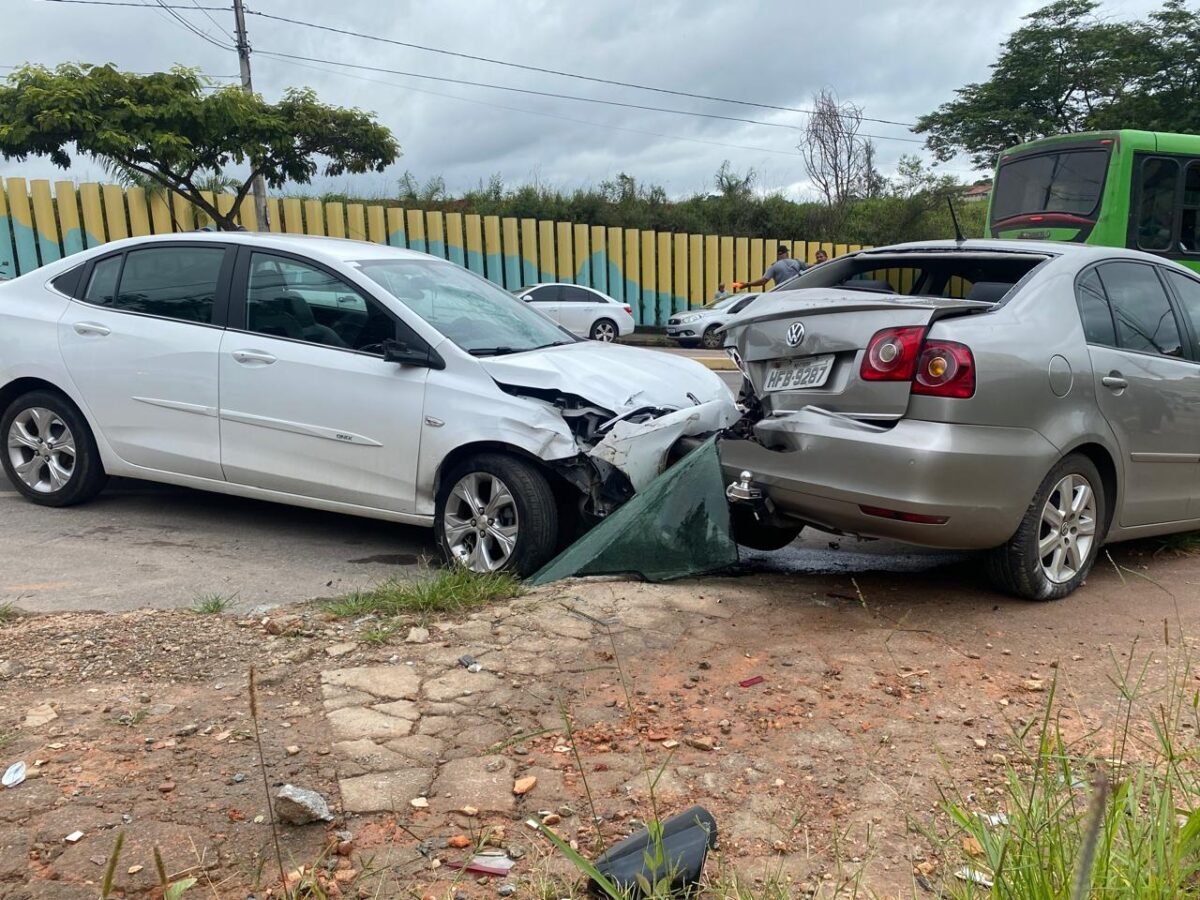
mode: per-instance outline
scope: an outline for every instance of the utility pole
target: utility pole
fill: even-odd
[[[236,46],[239,58],[240,70],[243,92],[253,93],[250,63],[250,48],[247,37],[244,8],[242,0],[232,0],[235,14]],[[253,184],[253,189],[256,217],[259,230],[264,231],[269,230],[268,211],[266,199],[266,186],[262,175],[256,175]]]

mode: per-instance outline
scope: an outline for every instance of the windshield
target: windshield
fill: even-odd
[[[1060,213],[1092,218],[1100,201],[1108,162],[1109,150],[1088,148],[1047,153],[1015,159],[1000,165],[993,197],[992,221],[997,222],[1023,215],[1045,213]]]
[[[744,299],[744,294],[742,298],[735,294],[732,294],[708,305],[703,309],[710,310],[727,309],[736,303],[740,299]]]
[[[354,263],[360,270],[460,348],[477,356],[520,352],[576,341],[574,337],[521,300],[485,279],[453,263],[412,259],[371,259]]]

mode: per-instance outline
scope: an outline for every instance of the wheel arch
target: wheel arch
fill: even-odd
[[[1084,456],[1095,465],[1101,477],[1105,501],[1105,516],[1104,529],[1106,534],[1114,519],[1120,496],[1120,483],[1117,465],[1109,449],[1100,443],[1092,441],[1083,443],[1071,448],[1063,457],[1076,453]]]
[[[88,415],[79,402],[61,387],[45,379],[29,376],[16,378],[0,388],[0,416],[4,413],[13,401],[24,394],[40,390],[50,392],[60,396],[71,404],[95,432],[94,424],[90,422]]]

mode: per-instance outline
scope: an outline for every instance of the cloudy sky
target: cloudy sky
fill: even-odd
[[[866,116],[905,124],[951,98],[954,88],[985,77],[1000,43],[1041,0],[857,0],[817,4],[781,0],[548,0],[248,0],[246,9],[449,51],[564,72],[801,110],[823,86],[862,106]],[[396,134],[405,155],[386,175],[333,179],[316,187],[365,195],[388,195],[405,169],[421,180],[440,175],[457,192],[499,173],[509,185],[533,181],[567,189],[596,184],[623,171],[680,195],[708,189],[722,161],[758,172],[758,188],[800,198],[809,190],[796,146],[806,117],[800,113],[682,97],[526,70],[323,31],[249,14],[255,88],[273,100],[291,86],[311,86],[327,102],[371,110]],[[123,69],[146,72],[182,63],[229,82],[239,69],[230,39],[234,17],[225,0],[164,0],[193,30],[148,0],[144,9],[42,0],[6,0],[5,28],[0,33],[0,74],[25,61],[51,65],[66,61],[112,62]],[[903,125],[866,122],[862,130],[876,136],[880,168],[889,173],[902,153],[923,152]],[[750,120],[759,124],[615,106],[432,80],[421,75]],[[44,161],[0,162],[0,175],[62,178],[63,173]],[[1105,14],[1119,18],[1139,16],[1160,4],[1154,0],[1107,0]],[[81,179],[101,177],[100,167],[81,159],[70,174]],[[964,177],[974,177],[965,160],[943,168]],[[305,62],[267,56],[267,50],[323,61]],[[351,64],[408,73],[370,71],[331,64]]]

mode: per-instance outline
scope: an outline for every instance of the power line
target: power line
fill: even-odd
[[[223,43],[201,29],[193,25],[163,0],[155,0],[156,5],[165,11],[177,22],[188,31],[220,49],[228,51],[234,49],[232,46]]]
[[[796,157],[797,152],[754,146],[738,145],[698,138],[681,136],[601,123],[484,101],[476,100],[455,95],[358,75],[285,59],[280,59],[276,61],[290,65],[365,82],[389,86],[399,89],[445,98],[494,109],[499,109],[603,129],[607,131],[617,131],[672,140],[690,142],[723,148]]]
[[[150,4],[133,0],[43,0],[43,2],[64,3],[83,5],[94,5],[101,6],[151,8]],[[192,6],[180,4],[167,4],[162,8],[190,10],[197,9],[203,11],[228,11],[228,7],[214,6],[202,6],[198,5]]]
[[[193,4],[197,10],[201,11],[209,21],[231,41],[236,42],[235,37],[215,19],[206,8],[202,7],[197,0],[192,0]]]
[[[703,112],[645,105],[612,100],[536,90],[440,76],[436,76],[362,64],[304,56],[260,49],[258,53],[267,56],[410,77],[475,87],[480,87],[529,95],[645,111],[674,114],[797,131],[804,131],[804,127]],[[868,134],[859,134],[865,138],[913,143],[924,143],[921,139]]]
[[[247,14],[300,26],[408,48],[502,66],[604,84],[654,92],[676,96],[733,104],[777,111],[812,115],[816,112],[810,109],[790,107],[696,93],[592,76],[454,51],[392,39],[254,10],[247,10]],[[863,116],[863,120],[877,123],[911,128],[915,124]]]

